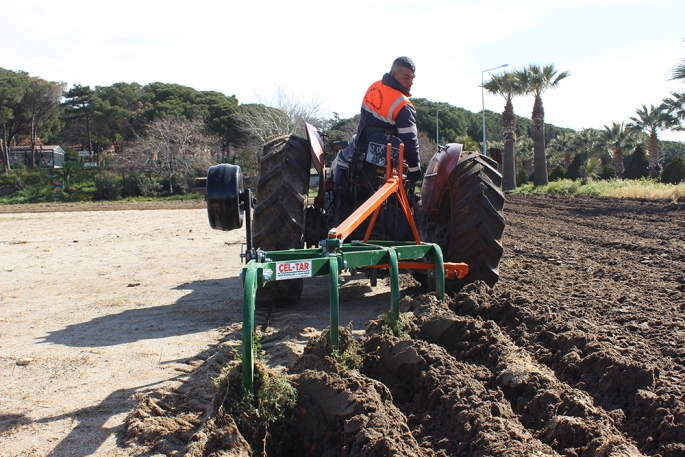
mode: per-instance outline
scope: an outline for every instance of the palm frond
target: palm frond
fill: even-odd
[[[677,66],[673,69],[673,72],[669,80],[679,80],[677,79],[685,80],[685,61],[684,59],[683,63]]]
[[[662,110],[666,111],[677,118],[685,121],[685,93],[681,93],[671,92],[672,98],[666,98],[660,106]]]

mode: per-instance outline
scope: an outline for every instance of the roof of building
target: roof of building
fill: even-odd
[[[34,150],[38,151],[42,150],[43,151],[50,150],[63,149],[58,145],[36,145]],[[32,148],[29,146],[10,146],[8,149],[12,152],[20,152],[25,151],[29,152]]]

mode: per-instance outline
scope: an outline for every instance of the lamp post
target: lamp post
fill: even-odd
[[[481,77],[482,99],[482,121],[483,139],[482,154],[486,156],[486,131],[485,122],[484,99],[484,73],[508,66],[508,64],[504,64],[497,67],[492,68],[481,71]]]
[[[439,128],[438,120],[439,118],[438,114],[439,110],[437,108],[436,111],[436,152],[439,152]]]

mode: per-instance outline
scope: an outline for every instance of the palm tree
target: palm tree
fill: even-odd
[[[650,177],[656,178],[660,175],[661,169],[659,151],[659,143],[657,135],[659,131],[667,129],[674,125],[678,121],[665,111],[652,105],[649,109],[643,104],[641,109],[635,110],[638,116],[629,118],[635,123],[628,126],[630,129],[642,131],[649,135],[649,149],[648,147]]]
[[[592,157],[583,163],[581,170],[581,182],[584,186],[590,180],[597,179],[601,170],[601,160],[597,157]]]
[[[615,176],[619,178],[623,175],[624,170],[623,155],[623,151],[631,147],[634,143],[634,139],[630,131],[626,129],[623,123],[619,124],[613,122],[611,127],[604,125],[604,130],[600,131],[600,140],[606,149],[612,152],[613,162]]]
[[[515,155],[518,159],[520,167],[526,170],[526,175],[529,177],[533,170],[531,165],[533,157],[534,145],[534,141],[528,136],[518,137],[515,143]]]
[[[576,142],[575,147],[580,150],[588,154],[589,157],[594,156],[600,156],[600,158],[604,159],[604,151],[601,147],[600,134],[599,130],[592,128],[585,128],[576,134]]]
[[[668,79],[673,80],[679,79],[684,80],[685,80],[685,58],[682,63],[674,68],[673,71],[671,78]]]
[[[675,124],[673,128],[675,130],[681,130],[684,128],[680,123],[681,120],[685,120],[685,93],[680,93],[672,92],[671,94],[673,98],[668,98],[664,99],[662,104],[659,108],[666,112],[673,117],[678,120]]]
[[[550,142],[547,146],[546,151],[550,158],[550,168],[554,168],[558,164],[563,164],[564,170],[567,171],[570,163],[570,159],[571,155],[576,148],[576,144],[578,143],[577,134],[570,132],[565,132],[558,135],[553,139]]]
[[[534,186],[545,185],[548,183],[548,179],[545,152],[544,125],[544,111],[541,97],[544,92],[551,88],[556,88],[561,80],[569,76],[571,72],[565,71],[558,73],[553,64],[542,66],[532,64],[522,70],[516,72],[520,84],[522,88],[523,93],[527,94],[534,95],[535,99],[532,115],[534,138]]]
[[[59,178],[63,181],[63,192],[64,198],[71,202],[75,189],[71,187],[71,182],[76,170],[73,166],[65,166],[67,167],[52,170],[53,174]]]
[[[514,146],[516,135],[517,119],[513,108],[512,99],[516,96],[521,94],[519,82],[514,73],[508,73],[506,72],[499,75],[493,75],[489,81],[482,86],[490,93],[502,95],[505,100],[505,106],[502,115],[502,120],[503,130],[502,134],[504,145],[503,170],[503,190],[508,191],[516,188],[516,182]]]

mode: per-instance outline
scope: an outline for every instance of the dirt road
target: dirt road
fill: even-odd
[[[211,231],[202,208],[146,211],[129,210],[109,211],[16,213],[0,215],[0,456],[42,456],[129,455],[116,441],[116,435],[129,411],[135,406],[134,393],[172,385],[197,362],[196,355],[218,340],[223,328],[236,322],[232,312],[240,307],[240,284],[236,278],[241,234]]]
[[[685,455],[685,205],[648,201],[508,196],[501,280],[493,290],[475,284],[444,305],[412,288],[401,302],[408,324],[407,337],[385,337],[371,321],[388,307],[387,287],[371,288],[346,276],[341,291],[341,325],[351,322],[367,353],[362,369],[349,371],[306,344],[327,325],[327,285],[308,280],[302,306],[260,311],[257,317],[268,365],[288,372],[299,392],[302,413],[282,455]],[[134,455],[147,450],[163,454],[207,455],[224,443],[237,455],[247,455],[246,443],[229,428],[208,430],[206,425],[215,391],[211,378],[231,355],[226,347],[213,347],[220,340],[235,346],[240,337],[239,233],[210,232],[202,209],[0,215],[0,297],[0,455]],[[123,438],[123,419],[134,409],[136,392],[145,394]]]

